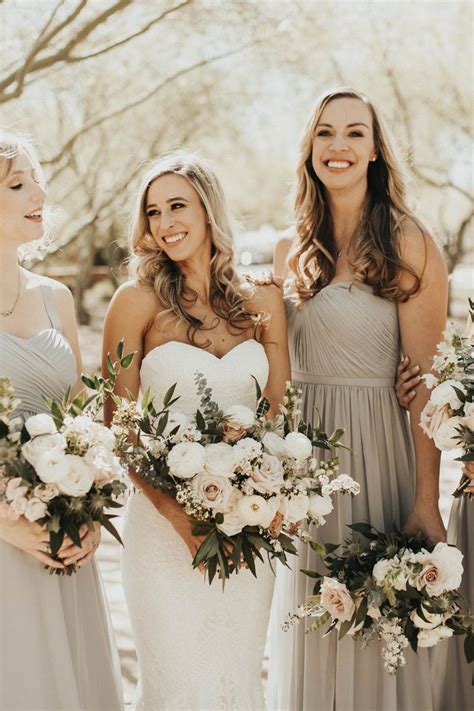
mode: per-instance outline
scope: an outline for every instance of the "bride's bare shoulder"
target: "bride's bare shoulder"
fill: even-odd
[[[108,314],[116,315],[123,319],[131,318],[143,321],[147,321],[155,317],[161,308],[155,293],[152,288],[141,284],[133,280],[129,280],[120,286],[115,292],[109,305]]]

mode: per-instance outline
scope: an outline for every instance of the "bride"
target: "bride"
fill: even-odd
[[[270,416],[277,412],[290,373],[284,308],[281,293],[276,286],[251,287],[237,275],[233,259],[233,232],[222,189],[209,164],[193,154],[177,151],[152,163],[142,182],[131,222],[132,278],[117,291],[107,313],[104,332],[104,359],[124,337],[126,351],[137,351],[132,367],[119,375],[116,391],[120,396],[150,387],[159,405],[166,390],[176,381],[179,399],[174,408],[192,417],[200,404],[194,385],[195,372],[203,373],[220,407],[238,404],[256,408],[255,377],[271,405]],[[227,582],[224,591],[217,580],[210,587],[201,571],[192,567],[192,559],[203,539],[192,535],[192,523],[174,500],[131,475],[137,488],[129,503],[124,529],[123,582],[136,644],[140,673],[135,709],[150,710],[264,709],[261,670],[274,578],[269,566],[259,566],[256,580],[246,568]],[[107,416],[112,419],[113,403],[109,401]]]

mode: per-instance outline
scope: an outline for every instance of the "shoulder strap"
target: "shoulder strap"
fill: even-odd
[[[53,328],[60,332],[62,331],[62,325],[57,310],[54,299],[54,294],[53,289],[48,285],[42,282],[41,286],[45,308]]]

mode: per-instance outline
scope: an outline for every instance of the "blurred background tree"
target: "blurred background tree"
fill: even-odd
[[[80,322],[89,320],[83,297],[92,280],[109,273],[114,285],[123,277],[119,267],[126,256],[126,222],[143,162],[179,144],[197,149],[215,162],[233,208],[246,231],[270,224],[266,231],[252,233],[253,246],[268,255],[277,233],[289,225],[291,210],[289,196],[301,131],[318,92],[332,84],[348,84],[366,92],[381,109],[404,151],[413,177],[413,193],[427,222],[433,226],[443,244],[450,272],[473,250],[472,111],[472,5],[468,2],[421,1],[407,2],[324,2],[317,0],[37,0],[5,0],[1,2],[2,76],[0,80],[1,125],[31,134],[37,142],[49,181],[49,200],[57,209],[53,238],[41,264],[34,267],[64,278],[74,290]]]

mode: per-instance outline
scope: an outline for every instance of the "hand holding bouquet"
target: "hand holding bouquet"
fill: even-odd
[[[335,477],[338,467],[337,457],[333,457],[326,462],[318,462],[313,456],[313,445],[331,450],[340,445],[343,430],[336,430],[330,438],[320,428],[314,429],[302,422],[297,425],[299,392],[288,383],[282,413],[270,421],[265,419],[266,405],[257,384],[257,413],[239,403],[222,411],[212,397],[212,392],[202,374],[196,373],[195,382],[201,405],[193,419],[170,408],[180,399],[174,397],[176,384],[166,392],[161,410],[156,409],[147,391],[139,407],[126,401],[116,410],[112,428],[118,432],[135,430],[137,439],[123,450],[122,457],[147,482],[172,496],[194,522],[193,535],[205,537],[193,560],[193,567],[204,567],[211,583],[217,574],[224,580],[245,565],[256,575],[256,558],[263,560],[262,552],[266,552],[269,560],[276,558],[286,565],[288,554],[297,553],[292,540],[296,534],[304,537],[300,524],[307,520],[321,526],[332,509],[331,495],[339,491],[358,494],[358,486],[346,473]]]
[[[389,533],[380,533],[368,524],[358,523],[349,526],[358,536],[347,541],[342,546],[310,544],[321,557],[327,570],[326,574],[310,571],[302,571],[316,580],[312,596],[294,613],[289,615],[283,627],[287,630],[304,617],[315,618],[308,631],[316,630],[328,623],[327,633],[338,633],[340,639],[348,634],[365,646],[378,639],[384,642],[382,654],[386,671],[393,673],[406,664],[404,650],[409,644],[416,653],[418,648],[435,646],[439,642],[454,635],[465,635],[465,654],[468,662],[474,661],[474,620],[458,590],[463,573],[462,554],[458,549],[445,543],[430,546],[420,535],[408,536],[395,529]]]

